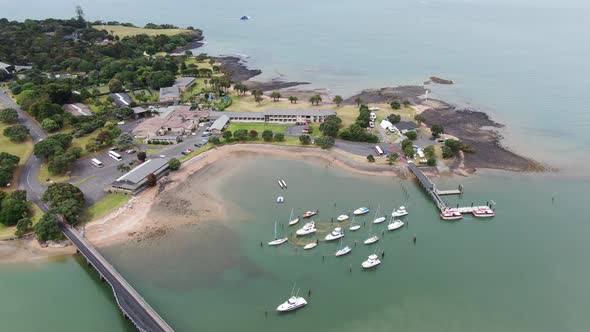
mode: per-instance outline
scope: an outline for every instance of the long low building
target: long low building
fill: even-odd
[[[325,121],[326,117],[337,114],[335,111],[310,109],[270,109],[260,112],[210,112],[210,117],[217,118],[223,115],[228,117],[229,121],[238,122],[254,122],[277,123],[286,123],[290,124],[301,123],[320,123]]]
[[[158,178],[164,176],[168,171],[168,158],[156,158],[154,159],[149,159],[125,174],[115,180],[106,190],[110,192],[120,192],[128,194],[135,194],[139,192],[148,185],[148,176],[153,173]]]

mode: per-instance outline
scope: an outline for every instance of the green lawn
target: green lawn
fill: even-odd
[[[236,130],[245,129],[249,131],[251,130],[255,130],[261,135],[264,130],[270,130],[274,133],[286,133],[287,128],[291,125],[283,124],[277,124],[255,123],[243,123],[231,122],[226,129],[232,131],[233,134]]]
[[[49,181],[46,180],[48,179],[54,182],[58,183],[59,182],[65,182],[71,179],[68,175],[52,175],[49,173],[47,163],[42,163],[42,164],[39,171],[38,180],[40,184],[45,185],[49,185]]]
[[[14,184],[18,183],[18,177],[20,174],[20,166],[24,165],[24,164],[32,153],[33,151],[33,141],[29,138],[24,142],[20,143],[16,143],[11,141],[5,136],[3,134],[4,129],[11,126],[0,122],[0,152],[6,152],[19,157],[20,158],[19,167],[15,169],[11,183]],[[17,186],[13,186],[10,188],[5,188],[2,190],[9,191],[14,190]]]
[[[99,30],[105,30],[121,38],[132,36],[136,35],[145,34],[149,36],[155,36],[163,34],[170,36],[177,35],[183,33],[190,33],[190,30],[182,29],[150,29],[131,27],[122,26],[116,25],[96,25],[92,27]]]
[[[87,212],[88,221],[93,221],[98,219],[106,215],[110,212],[123,205],[129,201],[132,197],[131,195],[127,195],[116,193],[111,193],[90,207]]]

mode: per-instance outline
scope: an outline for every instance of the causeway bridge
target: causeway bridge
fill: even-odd
[[[61,220],[58,223],[59,228],[70,241],[75,245],[77,249],[86,259],[90,265],[94,267],[99,274],[101,279],[109,283],[113,291],[117,304],[124,314],[135,326],[139,331],[146,332],[172,332],[174,331],[140,295],[76,229]]]

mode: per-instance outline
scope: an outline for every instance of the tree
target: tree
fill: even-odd
[[[420,124],[426,121],[426,119],[424,115],[420,114],[416,114],[414,117],[414,120],[419,124]]]
[[[44,242],[50,240],[59,240],[63,238],[63,234],[58,227],[57,223],[57,219],[54,213],[47,212],[43,216],[35,226],[35,233],[37,240]]]
[[[131,169],[132,168],[128,165],[124,164],[120,164],[118,165],[117,166],[117,170],[123,173],[129,172]]]
[[[412,140],[412,141],[417,139],[417,133],[414,131],[407,131],[405,134],[405,135],[408,139]]]
[[[375,162],[375,158],[372,154],[368,154],[366,158],[367,158],[368,162]]]
[[[156,185],[157,183],[157,178],[155,174],[151,173],[147,175],[147,184],[152,187]]]
[[[108,87],[110,92],[113,93],[121,92],[124,90],[123,87],[122,83],[119,79],[113,78],[108,82]]]
[[[285,137],[283,133],[275,133],[274,136],[274,140],[278,142],[281,142],[285,140]]]
[[[263,97],[263,91],[260,89],[253,89],[251,93],[254,97],[256,102],[259,103],[263,100],[262,95]]]
[[[250,130],[249,135],[249,136],[252,140],[256,140],[258,136],[258,132],[255,130]]]
[[[437,162],[435,158],[431,157],[432,158],[428,158],[427,161],[427,165],[430,166],[436,166]]]
[[[214,136],[209,140],[209,141],[215,145],[217,145],[221,144],[221,142],[219,138],[220,137]]]
[[[296,104],[298,100],[298,97],[294,96],[289,96],[288,99],[290,102],[291,103]]]
[[[304,135],[300,135],[299,138],[300,143],[304,145],[309,145],[311,143],[311,139],[309,135],[308,135],[302,134]]]
[[[390,103],[391,108],[395,110],[397,110],[401,108],[401,104],[397,101],[394,101]]]
[[[319,105],[320,102],[322,102],[322,99],[320,95],[318,94],[317,94],[310,97],[309,102],[313,105]]]
[[[171,158],[168,163],[168,166],[170,170],[175,171],[179,169],[181,165],[181,162],[176,158]]]
[[[234,137],[235,139],[240,141],[244,141],[247,139],[248,135],[248,131],[245,129],[239,129],[234,132]]]
[[[42,129],[48,132],[53,132],[59,129],[60,129],[60,127],[57,122],[50,118],[45,118],[41,123],[41,125]]]
[[[0,110],[0,121],[7,124],[12,124],[17,122],[18,120],[18,115],[17,111],[11,108],[8,108]]]
[[[51,157],[48,164],[48,169],[50,173],[54,175],[65,174],[71,167],[74,162],[80,157],[82,153],[82,149],[78,147],[72,147],[64,153],[57,154]]]
[[[139,151],[137,155],[137,159],[142,162],[144,162],[146,160],[147,156],[146,152],[142,151]]]
[[[4,152],[0,152],[0,187],[5,187],[11,181],[13,176],[13,172],[17,167],[20,160],[20,157]]]
[[[232,141],[231,140],[232,136],[232,132],[229,130],[225,130],[223,133],[223,137],[226,142]]]
[[[340,106],[343,101],[343,100],[342,96],[338,95],[337,95],[333,98],[333,102],[338,106],[336,107],[340,107]]]
[[[4,136],[8,137],[11,141],[16,142],[22,142],[26,140],[29,136],[30,134],[29,130],[26,126],[21,124],[16,125],[5,128],[3,132]]]
[[[325,137],[320,137],[315,140],[315,144],[320,146],[323,149],[328,149],[334,146],[335,142],[335,140],[333,137],[327,136],[323,136]]]
[[[342,121],[337,115],[331,115],[327,117],[326,117],[324,121],[320,125],[319,130],[326,136],[334,137],[335,138],[338,134]]]
[[[399,123],[401,120],[401,116],[397,114],[391,114],[387,116],[387,120],[393,124]]]
[[[51,157],[58,154],[64,153],[65,149],[71,143],[72,137],[71,135],[63,134],[56,134],[50,136],[39,142],[35,144],[34,149],[34,154],[38,157],[47,160]]]
[[[273,132],[270,130],[267,129],[263,131],[261,136],[265,142],[269,142],[272,141],[273,137]]]
[[[398,154],[394,152],[387,155],[387,159],[389,166],[398,161],[397,160],[399,159],[399,155]]]
[[[86,28],[86,22],[84,18],[84,12],[81,6],[77,5],[75,11],[76,15],[76,19],[78,23],[78,27],[81,28]]]
[[[0,204],[0,222],[6,226],[12,226],[17,224],[17,222],[23,218],[28,217],[29,211],[26,201],[26,192],[22,191],[17,191],[9,194],[4,198]]]
[[[115,144],[118,148],[123,149],[133,145],[134,141],[132,136],[127,133],[122,133],[116,138],[115,143]]]
[[[50,101],[45,99],[32,103],[28,111],[33,117],[39,121],[41,121],[47,118],[50,118],[55,115],[64,113],[63,108],[59,105],[50,102]]]
[[[32,229],[33,224],[30,218],[22,218],[17,222],[16,227],[15,235],[20,238],[21,237],[32,230],[33,228]]]
[[[444,132],[444,128],[442,125],[436,124],[431,127],[432,136],[436,138],[440,137]]]
[[[275,92],[272,92],[270,96],[273,100],[275,102],[276,102],[281,98],[281,94],[277,91],[273,91]]]
[[[358,97],[357,96],[354,100],[357,105],[357,107],[360,107],[361,104],[363,104],[363,102],[362,98]]]

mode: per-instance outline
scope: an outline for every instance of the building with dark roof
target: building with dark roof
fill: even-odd
[[[175,85],[174,86],[168,87],[160,88],[160,102],[178,102],[180,99],[180,91],[179,86]]]
[[[132,98],[126,93],[111,93],[111,97],[113,98],[116,105],[120,107],[129,107],[132,101]]]
[[[181,77],[176,79],[173,85],[176,86],[178,86],[180,91],[183,92],[187,90],[190,87],[196,82],[196,78],[194,77]]]
[[[220,117],[215,120],[208,130],[212,133],[215,134],[220,134],[226,126],[230,120],[228,116],[226,115],[221,115]]]
[[[401,121],[393,125],[396,130],[397,131],[402,134],[404,134],[409,131],[416,131],[414,130],[418,129],[418,125],[416,123],[408,121]]]
[[[106,190],[110,192],[120,192],[130,194],[135,194],[139,192],[147,186],[147,179],[149,174],[153,174],[158,178],[164,176],[168,171],[168,159],[164,158],[156,158],[154,159],[149,159],[125,174],[115,180]]]

